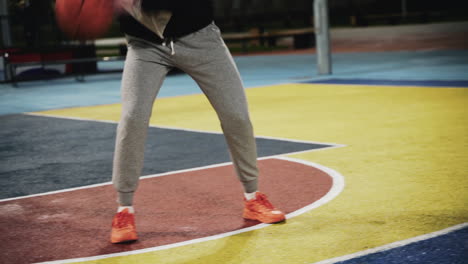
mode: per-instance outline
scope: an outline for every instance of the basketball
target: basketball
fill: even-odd
[[[98,38],[105,34],[111,25],[114,17],[114,0],[56,0],[55,5],[56,20],[60,29],[71,39],[78,40],[89,40]]]

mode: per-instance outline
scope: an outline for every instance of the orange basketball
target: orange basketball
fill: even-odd
[[[56,20],[61,30],[71,39],[84,40],[96,39],[106,33],[112,23],[114,16],[114,0],[56,0],[55,5]]]

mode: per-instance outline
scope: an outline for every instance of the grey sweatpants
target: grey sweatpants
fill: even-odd
[[[113,168],[113,183],[119,194],[118,202],[125,207],[133,204],[133,198],[142,169],[144,157],[144,149],[149,121],[154,101],[167,74],[171,68],[176,67],[190,75],[197,83],[206,96],[218,115],[229,149],[236,172],[246,192],[255,192],[258,187],[258,176],[256,147],[245,94],[240,76],[236,66],[228,50],[221,37],[219,29],[216,25],[212,24],[196,32],[176,40],[172,46],[170,42],[165,45],[157,44],[133,37],[127,36],[128,44],[128,51],[124,68],[121,91],[122,97],[122,112],[117,131]],[[179,110],[184,111],[182,105]]]

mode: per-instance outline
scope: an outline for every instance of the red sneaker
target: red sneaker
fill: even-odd
[[[116,214],[113,219],[112,225],[111,236],[111,240],[110,238],[111,243],[118,243],[134,241],[138,239],[137,236],[135,224],[135,219],[134,214],[130,213],[128,209],[124,209],[124,210]]]
[[[244,197],[244,203],[245,205],[243,213],[243,218],[253,220],[257,220],[263,223],[276,223],[281,222],[285,220],[285,214],[281,211],[275,208],[268,200],[265,194],[260,192],[256,192],[256,198],[248,201]]]

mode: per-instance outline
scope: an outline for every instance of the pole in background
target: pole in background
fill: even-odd
[[[327,0],[314,0],[314,19],[316,39],[317,55],[317,59],[318,75],[328,75],[332,73],[332,71],[330,45],[329,18],[328,20],[328,5]]]
[[[8,0],[0,0],[0,30],[2,34],[1,38],[3,47],[9,47],[13,44],[12,43],[10,28],[9,22],[8,7]]]
[[[402,18],[405,19],[406,19],[407,15],[407,5],[406,0],[402,0],[401,3]]]

